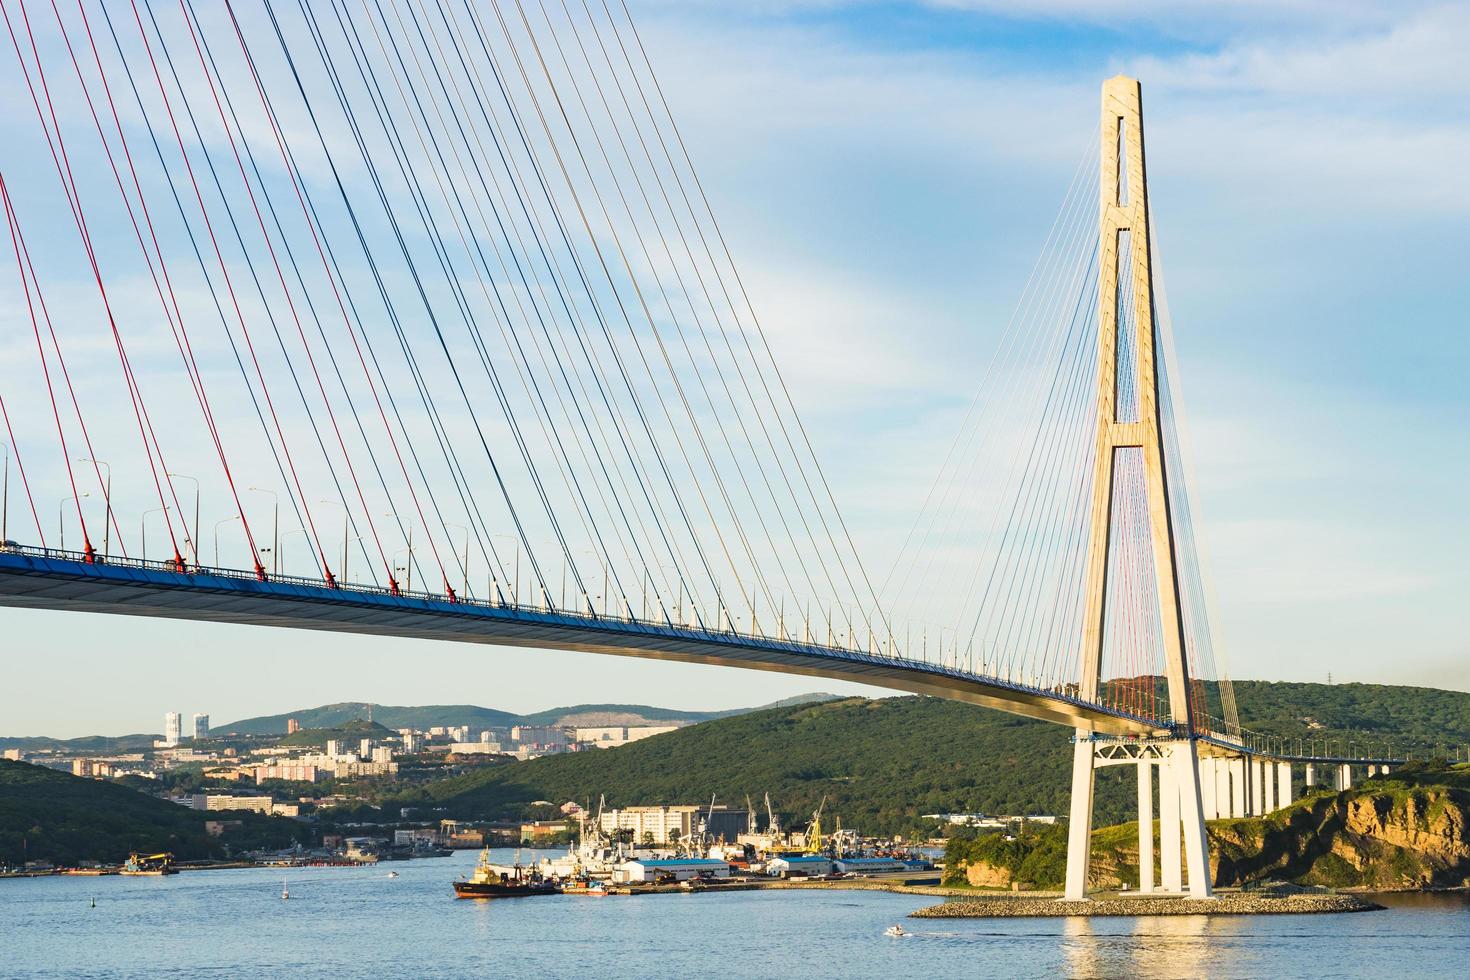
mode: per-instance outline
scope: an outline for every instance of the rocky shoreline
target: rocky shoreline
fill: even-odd
[[[1098,917],[1121,916],[1302,914],[1343,913],[1382,910],[1383,906],[1358,896],[1335,893],[1274,895],[1272,894],[1221,894],[1211,899],[1124,897],[1071,901],[1029,897],[953,901],[920,909],[910,914],[916,918],[1068,917],[1075,916]]]

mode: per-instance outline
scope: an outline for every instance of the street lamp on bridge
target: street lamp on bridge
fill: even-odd
[[[103,554],[106,558],[110,552],[110,526],[112,515],[110,503],[111,483],[111,473],[110,466],[107,462],[90,458],[79,458],[77,462],[91,463],[104,469],[106,473],[103,488],[105,513],[104,514],[104,543]]]
[[[140,556],[143,560],[147,561],[146,540],[146,521],[148,516],[154,513],[162,513],[166,514],[171,508],[166,505],[156,508],[145,511],[140,519]]]
[[[89,492],[84,491],[79,494],[63,498],[59,501],[58,508],[58,529],[59,545],[61,550],[65,550],[64,537],[64,517],[66,504],[75,501],[79,502],[81,498],[86,498],[90,496]]]
[[[260,549],[264,551],[269,550],[272,557],[272,575],[279,574],[279,498],[277,493],[273,490],[251,486],[247,488],[247,491],[271,495],[273,499],[273,522],[272,545],[270,549]]]

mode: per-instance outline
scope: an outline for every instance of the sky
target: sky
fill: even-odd
[[[1464,271],[1470,250],[1470,10],[1464,4],[1319,2],[1084,2],[740,3],[657,0],[630,4],[668,99],[868,568],[885,575],[1006,325],[1073,173],[1095,136],[1098,84],[1121,71],[1143,81],[1151,200],[1190,427],[1195,521],[1216,595],[1214,624],[1235,678],[1417,684],[1470,690],[1470,521],[1463,503],[1470,474],[1470,276]],[[0,733],[63,736],[161,730],[163,711],[208,712],[216,722],[329,702],[472,703],[513,710],[616,700],[704,710],[758,704],[810,690],[879,693],[826,680],[584,655],[3,609],[5,683],[0,686]],[[0,111],[0,168],[12,182],[38,139],[36,121],[13,103]],[[0,310],[15,324],[17,280],[0,278]],[[11,326],[0,356],[19,358]]]

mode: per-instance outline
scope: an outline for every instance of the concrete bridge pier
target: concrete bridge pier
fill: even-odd
[[[1215,771],[1217,760],[1212,757],[1199,759],[1201,797],[1203,812],[1203,817],[1206,821],[1217,818],[1216,791],[1217,780]]]
[[[1086,899],[1091,851],[1092,812],[1096,767],[1131,763],[1136,768],[1141,890],[1154,890],[1152,843],[1154,765],[1158,766],[1160,892],[1184,893],[1186,882],[1192,898],[1212,898],[1197,743],[1193,738],[1142,742],[1102,740],[1088,730],[1078,729],[1074,741],[1074,761],[1069,825],[1065,897],[1074,901]]]
[[[1352,788],[1352,773],[1350,764],[1342,763],[1338,769],[1337,790],[1341,792]]]
[[[1261,764],[1262,782],[1263,814],[1274,812],[1277,808],[1275,791],[1276,787],[1275,768],[1274,764],[1263,759]]]
[[[1277,800],[1278,809],[1290,806],[1293,801],[1292,795],[1293,789],[1291,764],[1283,761],[1277,763],[1277,775],[1278,779]]]
[[[1231,792],[1230,815],[1234,818],[1241,818],[1247,816],[1247,777],[1249,768],[1244,757],[1231,759],[1229,765],[1231,785]]]
[[[1316,787],[1317,783],[1316,770],[1316,766],[1312,763],[1307,763],[1305,767],[1305,772],[1304,779],[1305,785],[1309,790]]]
[[[1154,875],[1155,866],[1153,848],[1154,839],[1153,792],[1153,760],[1141,757],[1137,764],[1138,785],[1137,789],[1139,836],[1139,891],[1143,893],[1153,892],[1155,886]]]
[[[1216,783],[1214,796],[1215,802],[1215,819],[1232,816],[1231,799],[1231,778],[1230,759],[1213,759],[1213,766]]]
[[[1160,866],[1161,890],[1167,893],[1178,893],[1183,890],[1181,858],[1181,828],[1180,817],[1181,789],[1177,771],[1171,758],[1160,763]]]

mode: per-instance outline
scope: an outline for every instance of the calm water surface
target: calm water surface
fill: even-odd
[[[600,898],[555,897],[479,902],[454,900],[449,882],[473,867],[473,851],[447,858],[393,863],[400,878],[387,878],[387,868],[248,870],[186,873],[166,878],[39,878],[0,881],[0,977],[447,977],[496,976],[617,978],[626,976],[999,977],[1398,977],[1465,976],[1470,964],[1470,900],[1462,896],[1389,896],[1389,912],[1330,916],[1060,920],[907,920],[905,914],[936,900],[924,897],[854,892],[757,892]],[[901,921],[915,935],[900,940],[882,936],[884,928]],[[289,882],[290,901],[280,900],[283,882]]]

